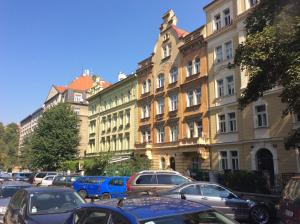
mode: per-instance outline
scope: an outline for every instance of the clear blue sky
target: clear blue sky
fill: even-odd
[[[138,62],[149,56],[152,52],[154,45],[159,33],[159,27],[162,22],[162,16],[168,9],[173,9],[178,17],[178,27],[191,31],[206,23],[203,8],[210,0],[49,0],[45,1],[37,0],[20,1],[16,0],[0,0],[0,91],[1,99],[0,114],[0,122],[7,124],[11,122],[18,122],[42,105],[52,84],[65,85],[82,72],[84,68],[90,69],[93,73],[100,74],[106,81],[115,82],[119,71],[130,73],[135,71]]]

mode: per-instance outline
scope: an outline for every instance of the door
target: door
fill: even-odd
[[[113,198],[118,197],[123,197],[125,196],[126,186],[126,180],[125,182],[124,178],[114,178],[110,180],[107,187],[109,192]]]
[[[98,181],[98,177],[89,177],[88,179],[87,186],[86,184],[88,195],[95,196],[99,195],[100,193],[99,189],[100,185],[100,181]]]
[[[257,167],[258,171],[262,172],[262,173],[267,179],[269,186],[274,186],[274,169],[273,156],[271,152],[267,149],[263,148],[263,149],[258,150],[256,154],[257,163]]]
[[[26,192],[22,191],[19,191],[13,196],[9,204],[7,213],[6,214],[5,219],[7,224],[23,224],[24,222],[24,218],[22,218],[22,216],[21,211],[25,211],[20,209],[23,208],[24,210],[24,202],[26,206]],[[26,212],[26,209],[25,210]]]
[[[176,165],[175,158],[174,157],[170,157],[169,163],[170,161],[170,167],[172,170],[176,170]]]

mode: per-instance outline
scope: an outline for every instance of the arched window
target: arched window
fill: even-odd
[[[160,164],[161,162],[160,166],[161,164],[161,169],[165,169],[166,167],[166,162],[164,157],[161,157],[161,159]]]
[[[170,83],[174,83],[177,82],[178,74],[178,68],[177,67],[173,67],[170,72]]]
[[[194,67],[195,74],[201,73],[200,72],[200,58],[196,57],[198,58],[195,58]]]
[[[157,78],[157,88],[160,88],[164,87],[164,74],[162,73],[160,73]]]

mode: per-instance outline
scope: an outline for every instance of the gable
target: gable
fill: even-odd
[[[52,98],[59,93],[55,87],[53,86],[52,86],[49,92],[45,101],[46,102]]]

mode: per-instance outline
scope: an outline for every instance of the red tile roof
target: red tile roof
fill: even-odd
[[[182,37],[188,34],[189,32],[186,31],[177,27],[176,25],[172,25],[172,27],[175,31],[177,33],[178,37]]]
[[[112,84],[106,81],[102,80],[99,82],[99,85],[104,88],[106,88],[112,85]]]
[[[84,91],[86,91],[90,89],[93,85],[93,80],[92,76],[86,75],[82,75],[80,76],[71,82],[68,86],[69,89]]]
[[[58,92],[62,93],[63,92],[66,90],[66,87],[62,86],[54,86]]]

